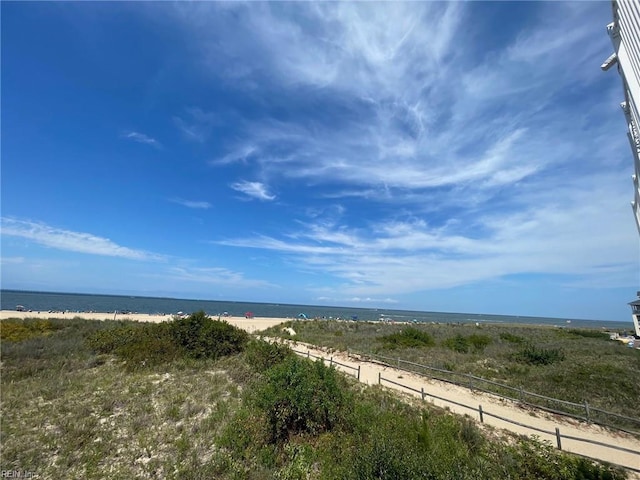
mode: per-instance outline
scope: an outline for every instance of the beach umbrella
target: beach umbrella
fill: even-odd
[[[307,319],[307,318],[306,314],[302,313],[301,312],[298,316],[298,317],[303,319]]]
[[[245,313],[245,318],[253,318],[254,316],[253,312],[252,312],[249,311]]]

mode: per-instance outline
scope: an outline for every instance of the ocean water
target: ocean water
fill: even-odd
[[[18,304],[24,306],[26,310],[39,311],[103,312],[126,311],[153,314],[174,314],[181,311],[187,313],[203,310],[210,315],[218,315],[226,312],[234,316],[244,316],[245,312],[251,312],[258,317],[296,318],[302,313],[309,318],[334,318],[350,319],[354,317],[362,321],[386,319],[397,321],[435,322],[442,323],[508,323],[564,326],[587,328],[632,329],[632,321],[624,322],[500,315],[432,312],[386,309],[260,303],[162,298],[153,297],[77,294],[7,290],[0,290],[0,307],[4,310],[14,310]]]

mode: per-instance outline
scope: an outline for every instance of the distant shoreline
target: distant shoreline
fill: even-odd
[[[177,314],[162,314],[102,312],[54,311],[30,311],[0,310],[0,321],[12,318],[32,318],[47,319],[56,318],[67,319],[78,318],[101,321],[106,320],[128,320],[142,322],[158,323],[172,320]],[[235,315],[208,315],[212,318],[219,318],[233,325],[251,332],[261,330],[290,321],[304,320],[313,321],[314,318],[305,319],[290,317],[270,317],[254,316],[250,318]],[[560,325],[538,324],[526,324],[503,322],[468,322],[442,321],[435,324],[458,324],[470,326],[485,326],[496,325],[500,326],[517,325],[521,327],[540,328],[571,328],[608,331],[619,331],[619,327],[612,326],[608,328],[604,326],[596,327],[589,327],[574,325],[570,323]],[[416,322],[389,319],[387,323],[398,325],[427,325],[434,322]],[[355,321],[371,323],[386,323],[384,319],[372,320],[361,319]],[[354,320],[335,318],[326,318],[322,320],[343,322]]]
[[[513,314],[482,312],[464,312],[403,309],[395,305],[374,306],[370,305],[348,306],[330,305],[294,304],[267,302],[182,298],[171,296],[158,296],[76,293],[6,289],[0,289],[0,294],[3,309],[14,309],[17,304],[33,311],[49,311],[102,312],[127,311],[154,314],[161,312],[175,313],[180,311],[189,312],[203,310],[212,315],[228,312],[233,315],[242,317],[245,312],[253,312],[261,316],[273,318],[296,318],[302,312],[309,318],[350,318],[355,315],[361,320],[377,321],[383,316],[398,321],[410,321],[415,318],[425,322],[435,321],[441,323],[469,322],[544,325],[564,325],[570,322],[575,326],[589,328],[630,328],[631,318],[611,319],[534,316],[525,314]]]

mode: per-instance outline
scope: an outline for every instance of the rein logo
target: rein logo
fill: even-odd
[[[2,470],[0,473],[0,478],[35,478],[34,473],[29,471],[11,470]]]

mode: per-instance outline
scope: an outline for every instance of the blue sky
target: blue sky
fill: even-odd
[[[604,27],[611,21],[610,2],[492,3],[62,3],[2,2],[2,287],[54,291],[172,296],[190,298],[625,320],[640,281],[638,235],[630,208],[632,161],[619,102],[623,99],[620,77],[613,70],[603,74],[598,65],[613,51]]]

